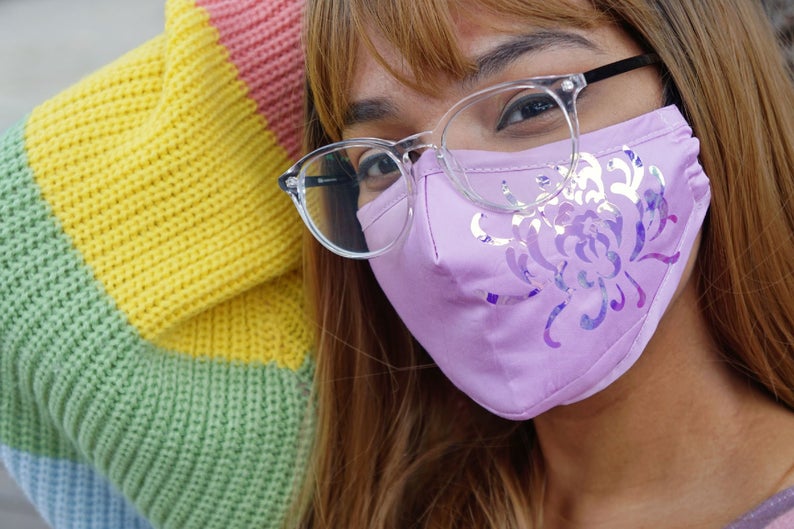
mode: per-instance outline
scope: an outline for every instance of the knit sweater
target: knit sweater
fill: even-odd
[[[0,138],[0,457],[48,522],[56,528],[223,528],[280,527],[304,471],[312,433],[310,331],[303,311],[299,272],[301,222],[288,199],[275,182],[299,151],[303,84],[299,24],[301,5],[297,0],[168,0],[164,33],[40,106]]]

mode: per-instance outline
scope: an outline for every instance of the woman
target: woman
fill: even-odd
[[[310,242],[307,273],[319,328],[317,380],[319,422],[312,473],[299,510],[303,527],[722,527],[761,505],[735,527],[761,527],[772,503],[794,511],[794,274],[794,207],[794,94],[764,14],[752,2],[685,0],[426,1],[312,0],[307,11],[310,148],[347,141],[306,157],[280,179],[314,234],[328,249]]]

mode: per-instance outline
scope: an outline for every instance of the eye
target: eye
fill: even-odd
[[[541,123],[550,119],[556,119],[560,112],[560,108],[556,101],[548,94],[535,92],[522,92],[512,99],[504,108],[496,124],[496,131],[499,132],[511,127],[519,126],[523,129],[530,129],[534,127],[542,127]]]
[[[377,191],[381,191],[387,188],[401,177],[401,171],[396,161],[390,156],[384,152],[375,151],[370,153],[365,153],[360,157],[356,174],[360,186],[370,192]]]

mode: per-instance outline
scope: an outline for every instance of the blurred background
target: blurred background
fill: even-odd
[[[85,75],[162,32],[165,0],[0,0],[0,130],[4,130],[23,117],[36,105],[79,80]]]
[[[761,0],[771,19],[782,45],[791,70],[794,72],[794,0]]]
[[[33,107],[129,50],[162,32],[164,0],[0,0],[0,132],[26,116]],[[47,528],[4,470],[0,466],[0,529],[42,529]],[[788,61],[794,65],[794,0],[763,0],[781,39],[787,46]]]

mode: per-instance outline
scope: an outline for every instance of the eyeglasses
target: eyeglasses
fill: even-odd
[[[473,202],[488,209],[507,212],[527,212],[557,195],[570,179],[578,160],[579,124],[576,107],[577,96],[589,84],[659,62],[657,54],[645,54],[611,63],[580,74],[536,77],[497,84],[467,96],[448,110],[433,130],[415,134],[396,142],[373,138],[350,139],[330,144],[307,154],[279,178],[279,187],[289,194],[310,231],[326,248],[343,257],[365,259],[381,255],[395,246],[409,230],[413,213],[413,192],[418,176],[412,172],[421,151],[434,153],[436,162],[460,193]],[[389,218],[388,227],[369,237],[359,221],[359,210],[380,207]]]

